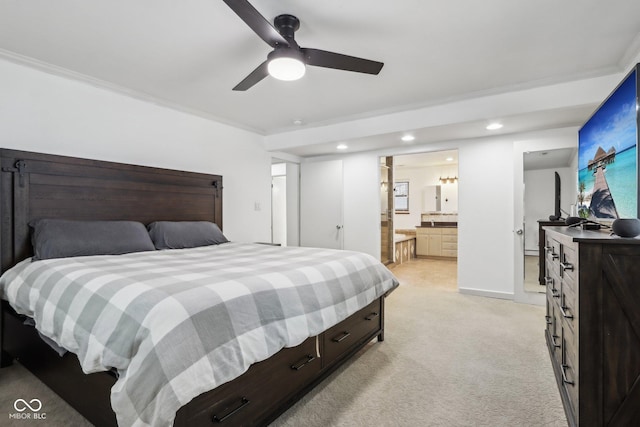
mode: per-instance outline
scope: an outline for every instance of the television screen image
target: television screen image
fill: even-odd
[[[600,106],[579,131],[578,158],[578,215],[584,218],[599,219],[634,218],[639,217],[638,206],[638,87],[637,83],[638,65],[634,69]]]

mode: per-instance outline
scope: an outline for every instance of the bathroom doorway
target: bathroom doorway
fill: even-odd
[[[381,260],[401,264],[416,260],[447,261],[457,263],[458,150],[453,150],[380,157],[381,215]]]

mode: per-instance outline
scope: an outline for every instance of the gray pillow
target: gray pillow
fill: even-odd
[[[82,221],[55,219],[38,219],[29,224],[32,228],[32,243],[34,251],[34,260],[92,255],[116,255],[134,252],[149,251],[156,250],[144,225],[140,222],[128,221]]]
[[[179,221],[175,222],[167,221],[158,221],[149,224],[148,229],[153,243],[157,249],[179,249],[213,245],[229,242],[215,223],[204,221]]]

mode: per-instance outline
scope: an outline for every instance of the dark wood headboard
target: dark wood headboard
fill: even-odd
[[[52,155],[5,149],[0,149],[1,168],[0,177],[0,269],[4,271],[32,254],[28,223],[33,219],[52,218],[95,220],[135,220],[145,224],[160,220],[176,221],[203,220],[215,222],[222,230],[222,176]]]

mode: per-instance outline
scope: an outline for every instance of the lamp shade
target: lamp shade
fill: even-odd
[[[268,66],[267,64],[268,73],[273,77],[280,80],[289,81],[297,80],[304,76],[306,69],[301,52],[290,49],[282,48],[275,50],[268,55]]]

